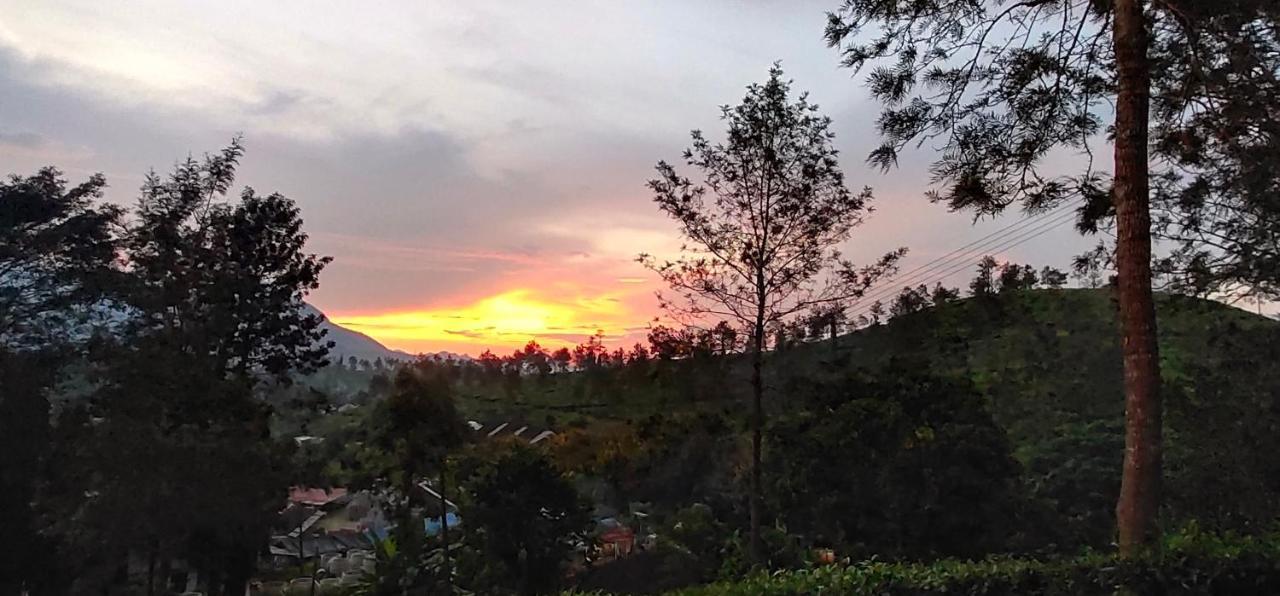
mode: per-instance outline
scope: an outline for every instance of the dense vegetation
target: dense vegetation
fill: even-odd
[[[1221,539],[1192,533],[1170,537],[1160,555],[1149,554],[1128,560],[1097,553],[1062,560],[1044,561],[1008,558],[992,558],[976,561],[943,560],[925,564],[868,561],[847,565],[834,565],[777,574],[757,574],[743,580],[698,587],[672,592],[681,596],[769,596],[823,594],[872,595],[908,595],[949,594],[986,596],[1032,594],[1064,595],[1157,594],[1182,593],[1205,594],[1250,594],[1273,593],[1280,588],[1280,568],[1275,563],[1280,546],[1273,537],[1261,539]]]
[[[793,340],[771,355],[771,391],[787,397],[766,402],[773,411],[766,465],[766,551],[774,567],[804,565],[816,548],[831,548],[841,557],[923,561],[939,557],[982,557],[992,554],[1063,555],[1085,548],[1107,549],[1114,539],[1113,517],[1122,442],[1114,307],[1110,289],[1036,289],[997,268],[990,288],[978,277],[979,295],[957,300],[951,291],[938,303],[899,308],[899,317],[833,339]],[[658,344],[622,352],[573,373],[505,375],[501,369],[529,358],[525,349],[485,373],[483,364],[448,364],[463,416],[551,417],[562,430],[549,446],[551,457],[573,473],[585,495],[620,510],[642,502],[661,538],[658,550],[587,576],[583,585],[603,587],[638,581],[649,589],[739,575],[748,569],[741,529],[745,521],[746,424],[742,412],[748,363],[733,354],[694,356],[696,345],[714,346],[711,334],[663,329],[653,335]],[[1269,530],[1280,491],[1274,463],[1260,454],[1276,441],[1275,372],[1251,363],[1276,356],[1280,323],[1214,302],[1177,296],[1158,297],[1169,389],[1167,502],[1162,522],[1171,527],[1194,522],[1207,531],[1253,534]],[[664,379],[683,378],[679,391],[663,391]],[[632,357],[636,353],[685,353],[681,357]]]

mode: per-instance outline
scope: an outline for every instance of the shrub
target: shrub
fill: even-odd
[[[754,596],[862,594],[918,596],[930,594],[997,595],[1042,594],[1056,595],[1167,594],[1280,594],[1280,537],[1248,538],[1207,536],[1193,531],[1170,536],[1162,553],[1123,561],[1111,555],[1091,554],[1069,559],[1051,560],[995,558],[978,561],[941,560],[927,565],[873,561],[751,576],[741,581],[714,584],[674,592],[678,596]]]

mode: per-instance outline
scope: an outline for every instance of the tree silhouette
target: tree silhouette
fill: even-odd
[[[245,188],[236,203],[226,201],[243,148],[238,137],[224,150],[201,161],[190,158],[178,164],[167,179],[152,172],[145,178],[134,221],[126,237],[131,285],[127,294],[127,304],[145,315],[131,320],[135,335],[169,336],[198,352],[212,353],[215,365],[249,382],[262,373],[283,379],[292,371],[307,372],[325,365],[329,343],[323,342],[322,316],[304,311],[304,295],[318,286],[319,273],[331,259],[304,252],[307,239],[296,203],[281,195],[258,196],[251,188]]]
[[[95,175],[85,182],[70,189],[58,169],[46,168],[29,177],[13,176],[0,182],[0,348],[15,349],[43,346],[65,337],[77,308],[97,300],[109,286],[106,282],[113,271],[118,241],[115,233],[121,213],[119,207],[95,204],[107,182],[101,175]]]
[[[291,371],[310,371],[326,363],[327,348],[318,316],[303,312],[303,297],[318,284],[318,275],[329,259],[305,253],[306,238],[296,204],[277,194],[263,197],[246,188],[236,202],[226,200],[242,150],[238,139],[219,154],[180,162],[168,177],[149,173],[123,243],[126,276],[116,296],[125,317],[117,337],[108,337],[91,399],[81,405],[100,421],[86,426],[80,462],[91,479],[92,498],[80,499],[66,515],[85,520],[86,531],[103,542],[102,552],[185,558],[222,585],[213,587],[218,593],[243,587],[254,564],[254,554],[264,545],[285,481],[282,458],[269,437],[270,408],[256,396],[254,390],[272,380],[287,382]]]
[[[54,586],[68,579],[59,575],[51,537],[40,531],[34,499],[51,451],[51,407],[48,390],[63,377],[58,372],[72,358],[83,352],[83,342],[94,330],[94,306],[109,296],[116,274],[117,227],[121,211],[117,207],[97,203],[107,182],[100,174],[70,189],[60,171],[46,167],[32,176],[0,179],[0,484],[7,487],[0,499],[0,522],[16,541],[28,545],[0,564],[0,593],[58,591]]]
[[[860,296],[873,282],[892,269],[905,250],[894,251],[861,270],[842,258],[836,249],[869,212],[870,189],[850,193],[839,165],[828,118],[820,114],[803,93],[794,103],[780,67],[774,65],[765,84],[752,84],[741,105],[721,109],[727,129],[724,143],[712,143],[699,130],[692,133],[693,147],[683,152],[686,163],[703,174],[700,183],[680,175],[666,161],[657,164],[658,178],[649,182],[659,209],[677,221],[688,244],[676,260],[660,260],[645,254],[638,259],[661,276],[673,294],[658,296],[663,307],[678,318],[724,318],[744,328],[749,339],[752,363],[752,417],[751,545],[755,561],[759,561],[761,430],[764,422],[762,369],[768,334],[813,308]]]

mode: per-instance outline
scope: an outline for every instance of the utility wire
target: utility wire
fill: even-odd
[[[1027,216],[1013,223],[947,253],[906,273],[896,275],[873,286],[859,298],[853,301],[852,305],[883,298],[886,291],[896,294],[902,287],[918,285],[920,279],[932,279],[938,270],[949,268],[959,262],[970,265],[973,257],[986,253],[993,252],[993,248],[1013,237],[1018,237],[1029,230],[1039,229],[1042,224],[1059,218],[1066,213],[1072,213],[1071,208],[1081,203],[1081,200],[1075,200],[1049,211]]]
[[[1005,238],[1003,243],[990,248],[989,252],[1001,252],[1017,246],[1036,238],[1072,220],[1075,212],[1065,213],[1059,212],[1058,214],[1029,228],[1022,230],[1011,237]],[[941,281],[966,268],[973,265],[969,262],[962,262],[957,265],[931,277],[925,281],[923,285],[929,285],[937,281]],[[871,303],[866,307],[849,316],[849,320],[853,321],[871,311],[876,301],[893,294],[902,288],[889,288],[887,292],[878,292]],[[858,302],[863,302],[871,297],[869,297]]]

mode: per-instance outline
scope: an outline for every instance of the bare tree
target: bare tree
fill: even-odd
[[[748,335],[752,366],[752,452],[750,504],[752,558],[760,563],[760,471],[763,412],[763,366],[768,334],[812,309],[861,296],[878,279],[894,270],[905,249],[895,250],[862,269],[841,258],[837,248],[870,211],[870,188],[854,194],[847,189],[829,127],[831,122],[803,94],[792,103],[789,83],[775,64],[766,83],[750,85],[740,106],[723,106],[721,119],[727,124],[726,141],[712,144],[699,130],[692,133],[693,147],[684,151],[685,162],[702,173],[699,183],[681,176],[666,161],[657,164],[658,178],[649,182],[659,208],[678,222],[686,242],[677,260],[659,260],[643,254],[639,260],[662,277],[672,293],[658,295],[664,309],[681,319],[726,319],[740,325]]]

